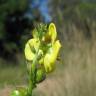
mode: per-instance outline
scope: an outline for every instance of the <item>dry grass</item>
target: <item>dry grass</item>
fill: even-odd
[[[34,91],[34,96],[96,96],[96,42],[96,37],[95,39],[96,34],[94,34],[94,30],[90,33],[92,33],[92,37],[89,41],[88,39],[86,40],[83,34],[83,32],[82,30],[78,30],[75,26],[72,26],[70,30],[73,33],[70,33],[68,37],[71,37],[64,40],[62,40],[62,46],[63,44],[61,51],[61,60],[60,62],[56,62],[58,63],[57,66],[56,71],[49,75],[48,76],[46,80],[38,85],[38,86]],[[2,94],[2,96],[5,96],[4,93],[1,92]],[[62,32],[63,35],[64,37],[64,33]],[[10,91],[9,88],[8,90]],[[4,92],[4,90],[2,91]]]
[[[59,62],[63,64],[59,64],[57,69],[56,70],[52,75],[54,76],[50,78],[45,81],[38,86],[37,90],[41,95],[38,96],[96,96],[96,45],[95,41],[96,42],[95,38],[96,34],[92,31],[92,37],[89,41],[88,39],[86,40],[83,34],[82,29],[81,31],[77,29],[73,25],[72,30],[71,37],[67,40],[61,43],[63,44],[61,52],[62,60],[63,61]]]

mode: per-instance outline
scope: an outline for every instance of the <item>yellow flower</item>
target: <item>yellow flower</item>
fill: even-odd
[[[55,65],[55,62],[57,58],[59,51],[61,47],[61,45],[59,41],[60,40],[56,40],[57,35],[56,28],[54,24],[55,23],[51,23],[49,26],[47,34],[46,32],[42,39],[44,44],[46,45],[43,45],[44,48],[41,47],[41,49],[38,47],[40,47],[40,44],[42,44],[42,41],[39,41],[39,40],[35,32],[37,30],[34,30],[33,35],[33,39],[30,39],[27,43],[25,47],[25,56],[27,60],[31,61],[36,57],[34,57],[36,54],[36,50],[39,48],[39,52],[38,55],[39,53],[42,54],[42,58],[41,56],[38,63],[41,65],[41,63],[44,67],[46,72],[50,72],[54,69]],[[49,45],[50,45],[49,47],[45,47]],[[47,48],[47,51],[44,50]]]
[[[50,72],[54,69],[55,65],[55,62],[57,58],[57,56],[59,52],[61,45],[58,39],[53,45],[52,48],[50,48],[44,58],[44,65],[46,72]]]
[[[36,57],[36,50],[37,52],[40,44],[40,43],[38,39],[34,38],[35,39],[30,39],[25,46],[25,51],[24,49],[25,55],[25,57],[27,61],[27,67],[29,72],[30,72],[32,64],[32,62]],[[38,55],[41,54],[43,55],[43,51],[39,49]],[[40,58],[39,63],[40,64],[42,64],[42,60],[44,60]]]
[[[56,40],[57,34],[55,25],[52,23],[49,25],[48,31],[44,38],[45,42],[47,41],[47,42],[52,44],[52,47],[49,48],[44,58],[44,65],[46,72],[50,72],[54,69],[56,58],[57,60],[57,56],[59,52],[61,45],[58,39],[56,42]]]
[[[53,44],[57,36],[56,28],[54,24],[55,23],[51,23],[49,26],[48,31],[44,37],[43,36],[43,41],[50,43],[51,42]]]
[[[36,39],[30,39],[25,46],[25,51],[24,49],[26,59],[30,61],[33,60],[34,57],[36,52],[34,52],[38,49],[40,42],[39,43],[38,39],[34,38]]]

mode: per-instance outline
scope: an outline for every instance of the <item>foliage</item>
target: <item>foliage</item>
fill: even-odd
[[[11,24],[12,22],[12,17],[13,19],[15,18],[16,20],[17,16],[19,18],[17,13],[20,12],[21,12],[21,14],[26,10],[27,6],[27,0],[22,0],[24,1],[20,0],[3,0],[2,2],[1,0],[0,7],[0,44],[1,42],[0,50],[2,50],[1,54],[0,56],[4,58],[5,59],[9,60],[9,57],[12,56],[14,60],[16,57],[15,52],[18,52],[16,51],[21,49],[18,47],[17,46],[17,42],[22,42],[22,43],[20,46],[21,48],[24,44],[23,43],[24,41],[25,43],[25,38],[27,38],[27,36],[24,38],[24,35],[20,34],[24,32],[19,33],[20,41],[19,38],[18,40],[16,36],[17,33],[13,32],[11,33],[12,28],[13,29],[15,30]],[[12,41],[12,38],[16,38],[17,40],[16,41],[15,43],[13,39]],[[11,30],[10,31],[7,30],[10,25],[11,29],[10,27]],[[24,39],[22,39],[23,37]],[[25,30],[24,31],[25,33]],[[10,56],[7,56],[8,55]]]

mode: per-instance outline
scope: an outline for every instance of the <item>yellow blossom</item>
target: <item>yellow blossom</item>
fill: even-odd
[[[44,37],[43,36],[43,41],[50,43],[52,43],[53,44],[57,36],[56,28],[54,24],[55,23],[51,23],[49,26],[48,31]]]
[[[53,45],[52,48],[50,48],[44,58],[44,65],[46,72],[50,72],[54,69],[55,65],[55,62],[57,58],[58,53],[60,49],[61,45],[58,39]]]
[[[46,32],[41,41],[38,39],[38,34],[35,33],[36,30],[34,30],[33,35],[33,39],[30,39],[27,43],[25,47],[25,55],[26,59],[30,61],[31,59],[31,61],[33,60],[36,53],[37,52],[35,52],[38,48],[39,50],[40,55],[42,52],[42,57],[40,58],[38,63],[41,65],[42,64],[44,66],[45,70],[47,73],[52,71],[53,70],[55,66],[55,62],[57,58],[61,45],[59,41],[60,40],[56,40],[57,35],[56,28],[54,23],[51,23],[48,28],[47,34]],[[46,44],[43,46],[43,48],[40,49],[39,46],[40,48],[40,44],[42,44],[42,42]],[[49,47],[48,48],[46,47],[44,46],[48,46],[46,45],[52,45]],[[44,50],[47,48],[47,50],[47,51]]]
[[[35,52],[38,47],[39,47],[40,41],[39,43],[38,39],[34,38],[36,39],[31,39],[27,42],[25,46],[25,51],[24,49],[26,59],[30,61],[31,59],[32,61],[34,57],[36,52]]]
[[[52,45],[48,50],[44,58],[44,63],[43,61],[46,72],[50,72],[54,69],[56,58],[57,60],[57,56],[59,52],[61,45],[59,41],[60,40],[56,40],[57,34],[55,25],[52,23],[49,25],[48,31],[44,38],[45,42],[46,40],[47,42],[52,44]]]

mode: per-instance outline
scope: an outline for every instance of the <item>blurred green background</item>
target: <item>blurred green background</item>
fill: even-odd
[[[48,6],[52,20],[56,25],[57,29],[58,37],[61,41],[62,47],[60,51],[60,61],[56,61],[56,69],[53,73],[48,75],[46,80],[40,84],[38,86],[34,91],[34,96],[96,96],[96,1],[94,0],[49,0],[50,2]],[[27,74],[26,63],[23,50],[26,43],[29,38],[32,38],[31,35],[32,30],[34,29],[34,25],[37,23],[44,22],[42,18],[42,15],[40,15],[40,12],[33,9],[32,11],[35,15],[37,17],[31,20],[25,19],[27,18],[22,19],[24,14],[28,8],[28,1],[26,0],[0,0],[0,96],[9,96],[10,91],[19,86],[26,86],[27,82]],[[13,17],[17,17],[16,21],[17,20],[14,24],[14,27],[10,21],[11,20],[15,21]],[[15,25],[16,22],[20,22]],[[20,20],[22,21],[18,21],[18,18]]]

